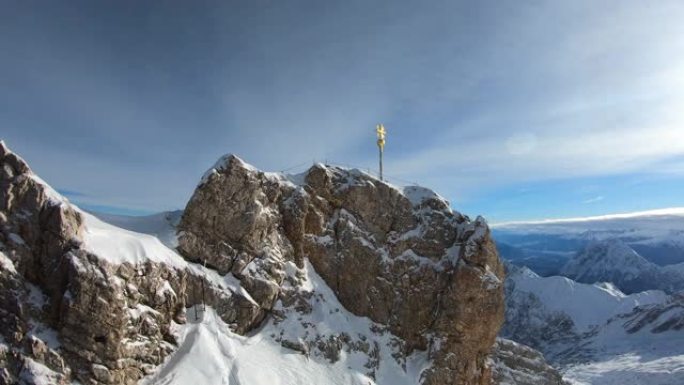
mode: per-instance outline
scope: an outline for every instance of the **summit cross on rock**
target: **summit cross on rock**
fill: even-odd
[[[384,180],[383,177],[383,154],[384,150],[385,142],[386,131],[383,124],[378,124],[376,127],[377,140],[377,144],[379,149],[379,174],[380,180]]]

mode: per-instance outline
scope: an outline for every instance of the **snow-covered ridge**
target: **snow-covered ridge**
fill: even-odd
[[[95,215],[81,209],[51,187],[48,183],[31,171],[26,162],[16,154],[12,152],[0,140],[0,146],[5,153],[11,154],[24,163],[26,169],[24,177],[30,178],[41,186],[50,204],[66,206],[78,213],[83,218],[82,241],[81,247],[96,257],[112,265],[128,264],[138,266],[151,262],[158,263],[202,277],[215,287],[230,292],[238,293],[247,299],[253,301],[251,297],[232,274],[221,276],[215,271],[196,263],[189,262],[176,252],[177,236],[175,227],[181,215],[181,211],[161,213],[149,216],[135,217],[99,214],[108,221],[103,221]],[[3,253],[0,257],[0,263],[14,269],[12,262]]]
[[[559,312],[567,314],[573,321],[579,333],[588,332],[593,327],[603,325],[614,316],[632,311],[635,307],[667,301],[668,295],[661,291],[654,290],[628,295],[622,292],[613,285],[609,283],[585,284],[576,282],[568,278],[559,276],[541,277],[526,268],[517,268],[513,267],[509,273],[507,280],[513,285],[515,294],[528,293],[537,297],[546,309],[552,312]]]
[[[156,236],[123,229],[102,221],[94,215],[81,211],[84,220],[83,243],[86,250],[114,264],[129,263],[135,265],[150,262],[164,263],[179,268],[186,268],[188,263],[179,255],[160,241]]]
[[[510,266],[506,284],[507,292],[506,324],[502,330],[504,337],[531,344],[542,351],[549,360],[559,366],[565,378],[573,385],[610,385],[635,384],[678,385],[684,382],[684,355],[681,349],[684,343],[684,334],[681,329],[684,324],[684,303],[680,297],[667,295],[661,291],[654,290],[626,295],[609,283],[581,284],[564,277],[541,277],[525,268]]]

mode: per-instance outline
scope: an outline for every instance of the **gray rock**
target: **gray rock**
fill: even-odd
[[[527,346],[506,339],[498,338],[494,347],[494,353],[492,362],[493,370],[493,383],[501,385],[570,385],[562,377],[558,371],[546,363],[541,353]]]
[[[424,199],[412,201],[406,196],[420,191],[410,191],[405,194],[396,188],[358,171],[316,165],[306,172],[303,186],[295,185],[279,175],[260,172],[233,156],[226,156],[205,177],[188,204],[179,225],[179,250],[187,259],[199,261],[224,272],[232,270],[259,306],[259,317],[237,320],[244,330],[257,326],[280,295],[290,301],[280,288],[283,282],[283,263],[291,260],[301,267],[307,258],[346,308],[358,315],[388,326],[390,331],[405,341],[405,355],[414,350],[430,350],[435,364],[425,372],[423,384],[489,384],[490,372],[485,362],[503,319],[503,270],[485,222],[481,218],[473,221],[451,210],[445,201],[428,193]],[[321,341],[331,358],[335,358],[335,341]],[[440,341],[439,345],[431,346],[427,336]]]
[[[278,298],[310,313],[312,305],[283,291],[284,283],[297,285],[296,279],[285,282],[285,262],[292,261],[301,268],[308,260],[348,310],[359,316],[367,316],[403,340],[397,342],[405,356],[416,350],[428,350],[433,363],[423,376],[423,384],[490,384],[491,374],[487,360],[503,318],[503,270],[485,222],[479,218],[474,221],[450,209],[446,201],[415,188],[404,192],[358,171],[316,165],[306,173],[303,186],[294,185],[283,176],[256,171],[236,157],[226,157],[204,179],[191,198],[179,224],[179,250],[187,260],[201,263],[223,275],[233,274],[242,290],[237,292],[216,286],[195,269],[180,269],[160,263],[112,263],[88,252],[80,245],[84,222],[79,212],[36,179],[26,163],[0,143],[0,246],[17,271],[0,271],[0,333],[15,348],[30,336],[29,321],[41,321],[56,331],[63,346],[55,350],[38,341],[29,339],[32,357],[16,351],[0,358],[8,363],[0,378],[18,379],[24,359],[49,366],[63,382],[75,379],[88,384],[133,384],[159,364],[174,350],[170,327],[173,321],[185,322],[185,308],[203,302],[215,309],[221,318],[241,335],[259,326],[272,311]],[[378,354],[376,346],[341,335],[318,342],[332,362],[343,348]],[[26,299],[31,284],[47,297],[45,306],[30,306]],[[369,361],[369,371],[373,373],[380,361]]]

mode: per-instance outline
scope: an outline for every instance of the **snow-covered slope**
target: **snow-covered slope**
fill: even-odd
[[[583,284],[562,276],[542,277],[526,268],[511,267],[507,279],[507,283],[512,289],[507,301],[513,300],[515,296],[531,294],[540,300],[545,309],[552,313],[564,313],[571,318],[578,334],[590,331],[592,327],[604,325],[612,316],[631,311],[634,307],[644,305],[663,302],[668,296],[664,292],[655,290],[626,295],[610,283],[590,284]],[[515,307],[508,306],[510,310],[515,310]]]
[[[564,369],[566,378],[578,385],[611,385],[634,384],[665,385],[679,385],[684,383],[684,297],[673,297],[661,303],[642,306],[634,309],[630,312],[615,317],[596,332],[595,336],[586,339],[582,348],[594,352],[592,362],[569,365]]]
[[[85,222],[83,237],[84,246],[87,250],[112,263],[120,263],[127,262],[135,265],[147,261],[164,263],[176,267],[184,267],[189,264],[180,256],[161,241],[157,236],[156,229],[165,234],[172,233],[172,226],[149,228],[142,228],[146,233],[128,230],[115,226],[100,219],[94,215],[81,211]],[[131,217],[127,222],[131,225],[130,228],[137,228],[148,223],[148,218],[143,217],[139,218]],[[169,236],[171,245],[174,237]]]
[[[564,277],[541,277],[528,269],[509,265],[506,287],[507,304],[505,325],[502,330],[503,337],[530,345],[542,351],[551,362],[560,365],[565,378],[578,385],[654,384],[659,385],[684,384],[684,301],[681,296],[669,296],[661,291],[650,291],[626,295],[609,283],[583,284]]]
[[[265,385],[326,384],[346,384],[355,385],[382,384],[411,385],[419,383],[421,371],[429,366],[426,353],[418,353],[402,358],[399,339],[366,318],[358,317],[345,310],[309,263],[305,270],[304,284],[300,290],[305,302],[298,304],[305,310],[300,312],[279,302],[276,311],[277,315],[256,332],[246,336],[235,335],[210,307],[204,311],[200,305],[188,311],[188,324],[174,326],[180,343],[177,351],[149,378],[142,384],[193,385],[200,383]],[[306,347],[312,343],[323,348],[310,350]],[[297,271],[293,264],[289,271]]]
[[[177,240],[176,227],[182,215],[182,210],[175,211],[163,212],[147,216],[128,216],[98,213],[93,213],[94,216],[107,223],[117,227],[138,233],[148,234],[156,237],[166,246],[173,249],[177,246]]]
[[[274,317],[254,333],[244,336],[236,334],[221,319],[212,308],[198,305],[187,311],[188,324],[173,326],[179,344],[178,348],[156,372],[142,382],[146,385],[238,384],[263,385],[323,384],[385,384],[410,385],[419,383],[421,370],[429,366],[426,353],[418,353],[402,358],[401,340],[367,318],[354,316],[341,305],[331,290],[308,263],[302,271],[290,262],[287,270],[292,279],[300,279],[300,284],[289,289],[297,290],[298,302],[296,307],[284,306],[280,300],[274,310]],[[148,256],[162,256],[170,264],[190,265],[174,251],[163,245],[154,235],[175,235],[173,212],[144,217],[102,216],[107,220],[148,234],[137,233],[108,224],[91,215],[86,215],[87,244],[102,255],[126,256],[132,261]],[[127,251],[111,250],[112,245],[122,245]],[[204,270],[205,274],[215,273],[214,281],[221,278],[214,271]],[[310,344],[319,346],[323,349],[307,349]],[[166,244],[175,244],[174,236]],[[338,345],[344,347],[336,354]]]

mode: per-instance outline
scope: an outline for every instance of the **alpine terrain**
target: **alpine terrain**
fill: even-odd
[[[317,164],[298,176],[261,172],[232,155],[222,158],[204,175],[184,211],[137,218],[106,216],[99,218],[74,206],[31,171],[27,163],[0,141],[0,384],[293,384],[417,384],[444,385],[525,384],[534,385],[561,384],[563,380],[538,352],[517,342],[497,338],[504,319],[504,269],[484,218],[472,219],[451,209],[445,200],[426,188],[415,187],[397,188],[359,171]],[[662,294],[649,294],[651,307],[627,314],[616,324],[631,323],[624,333],[636,336],[656,330],[664,337],[681,326],[678,320],[664,323],[658,314],[676,317],[679,308]],[[567,328],[567,342],[583,341],[583,350],[598,351],[603,334],[592,330]],[[516,330],[509,305],[505,335],[553,353],[554,342],[542,343]],[[546,322],[547,308],[541,308],[539,326]],[[608,322],[605,333],[622,330]],[[596,333],[591,339],[577,337],[584,332]]]
[[[551,363],[560,368],[567,380],[576,385],[608,385],[631,384],[672,385],[684,383],[684,293],[670,295],[660,290],[650,290],[626,295],[612,283],[606,282],[590,284],[580,283],[563,276],[541,277],[527,268],[508,264],[506,283],[506,320],[500,335],[540,350]],[[609,243],[620,251],[621,246]],[[604,251],[603,246],[595,246]],[[641,272],[634,270],[640,276]]]
[[[565,378],[575,384],[610,385],[629,384],[672,385],[684,383],[684,267],[681,257],[683,246],[684,212],[680,208],[636,213],[531,223],[519,223],[497,226],[495,232],[499,248],[507,261],[506,296],[506,320],[501,332],[502,336],[531,346],[543,352],[546,358],[563,372]]]
[[[570,259],[593,244],[605,241],[615,244],[625,244],[619,247],[624,251],[627,246],[647,261],[662,267],[684,263],[684,207],[623,214],[533,222],[504,223],[496,225],[493,231],[499,250],[504,258],[520,266],[526,266],[542,275],[557,275]],[[620,254],[627,255],[631,252]]]

